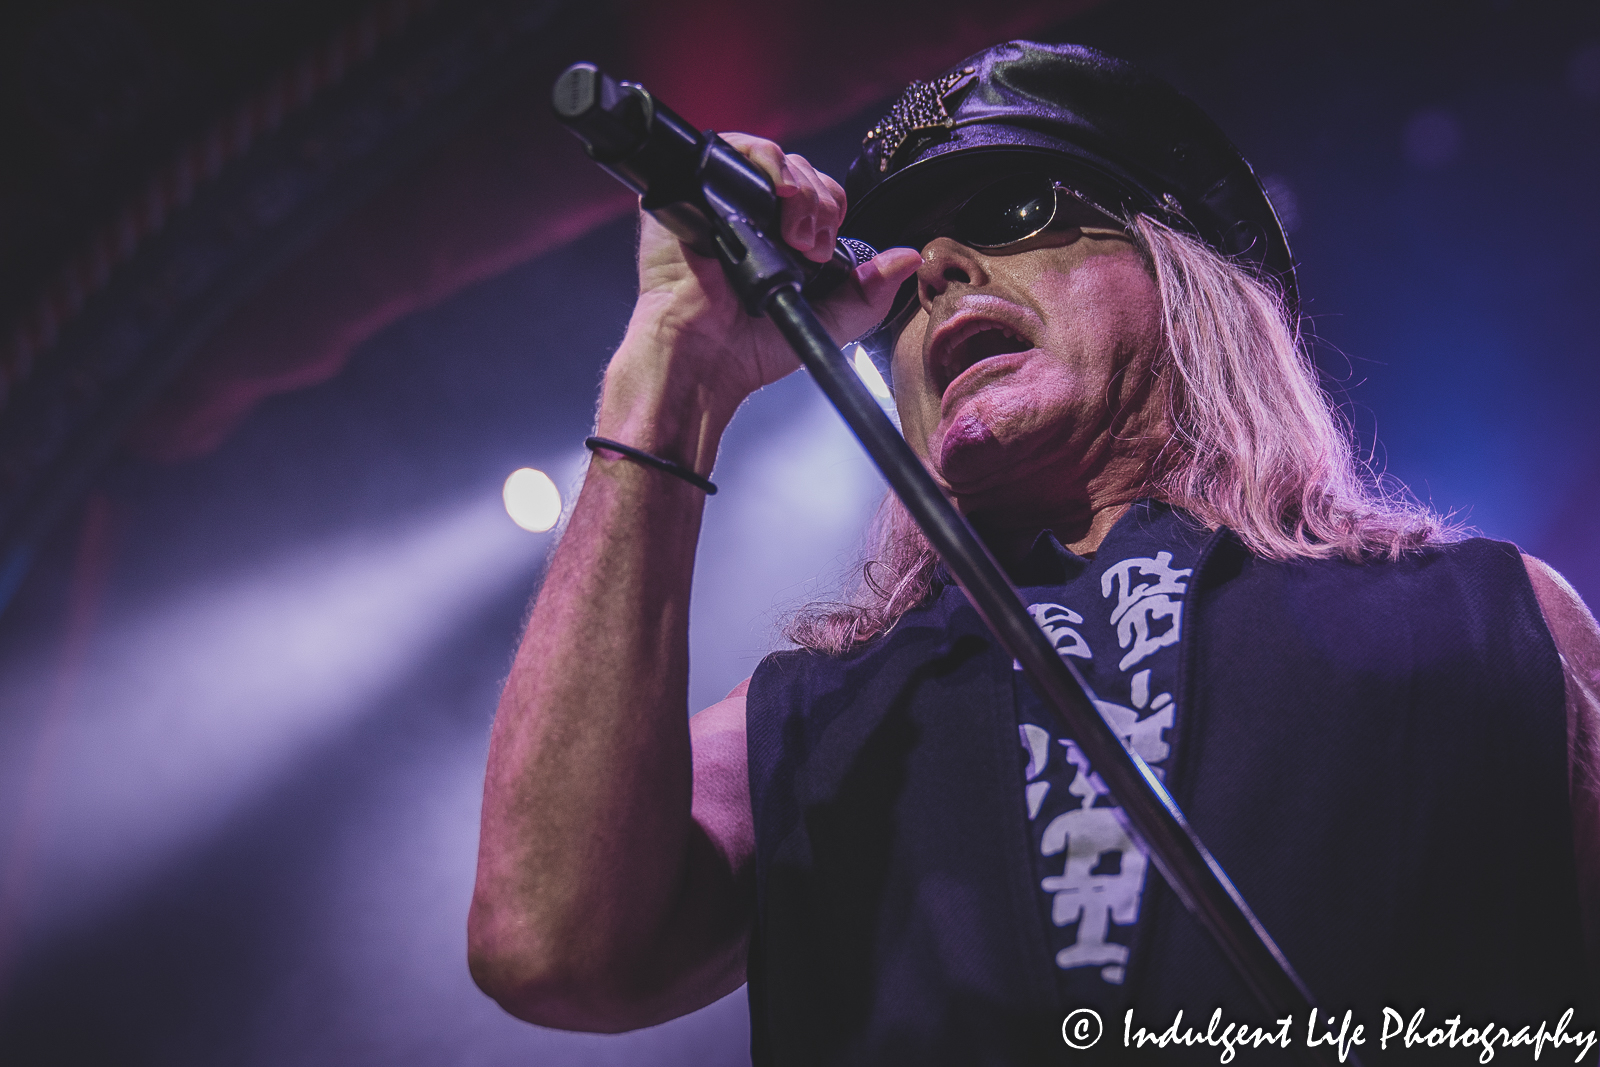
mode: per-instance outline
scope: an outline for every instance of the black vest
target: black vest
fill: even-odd
[[[1568,794],[1564,690],[1558,657],[1515,546],[1479,539],[1390,562],[1266,562],[1160,505],[1135,505],[1108,536],[1154,537],[1197,564],[1187,583],[1167,781],[1186,814],[1326,1010],[1352,1010],[1368,1027],[1365,1062],[1423,1062],[1424,1049],[1376,1051],[1382,1008],[1427,1009],[1428,1024],[1555,1020],[1585,993]],[[789,650],[766,658],[747,693],[749,762],[757,851],[757,915],[749,962],[753,1055],[757,1065],[1015,1065],[1065,1062],[1062,1000],[1019,768],[1017,691],[1012,668],[958,588],[946,586],[883,637],[841,658]],[[1115,1062],[1218,1062],[1217,1048],[1120,1055],[1123,1007],[1133,1006],[1137,1024],[1164,1031],[1178,1009],[1199,1026],[1220,1006],[1227,1021],[1271,1024],[1151,867],[1124,977],[1095,1058]],[[1020,585],[1049,587],[1049,574],[1013,574]],[[1239,1062],[1276,1062],[1264,1048]],[[1037,547],[1027,566],[1050,569]]]

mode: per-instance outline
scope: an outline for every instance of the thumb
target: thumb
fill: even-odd
[[[819,316],[839,343],[845,343],[858,337],[877,325],[887,314],[901,285],[915,273],[922,263],[922,256],[916,249],[903,248],[889,248],[855,269],[849,281],[828,297],[818,309]]]

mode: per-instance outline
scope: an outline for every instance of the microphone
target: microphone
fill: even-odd
[[[712,131],[699,132],[639,84],[612,79],[592,63],[575,63],[558,76],[551,95],[556,115],[583,144],[589,157],[641,197],[641,205],[699,255],[717,256],[719,242],[727,248],[734,240],[712,220],[740,215],[775,246],[788,250],[778,236],[780,211],[777,197],[767,176]],[[869,244],[850,238],[839,238],[832,259],[820,265],[793,253],[789,264],[805,279],[801,291],[808,298],[821,297],[841,283],[855,268],[878,255]],[[745,251],[734,246],[731,254],[736,262]]]

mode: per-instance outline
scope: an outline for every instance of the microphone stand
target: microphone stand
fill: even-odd
[[[820,273],[790,250],[779,235],[777,199],[766,177],[716,134],[697,131],[637,84],[614,81],[589,63],[570,66],[557,80],[553,93],[556,112],[601,166],[642,196],[641,203],[695,251],[717,257],[747,312],[771,319],[917,523],[1003,648],[1011,654],[1117,800],[1125,827],[1143,845],[1159,871],[1272,1018],[1306,1018],[1316,1010],[1310,993],[1185,818],[1169,791],[1138,755],[1126,748],[1095,707],[1088,686],[1073,664],[1059,655],[981,540],[935,483],[817,319],[804,292],[816,292],[856,265],[851,250],[840,251]],[[1303,1049],[1305,1063],[1341,1063],[1331,1044]],[[1344,1062],[1360,1065],[1352,1052]]]

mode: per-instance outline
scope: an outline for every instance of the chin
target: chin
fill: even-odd
[[[1053,451],[1070,452],[1067,426],[1073,421],[1060,411],[1042,411],[1033,404],[1008,405],[1003,397],[985,397],[983,402],[962,404],[952,417],[942,422],[930,441],[930,455],[938,457],[938,467],[954,488],[958,481],[981,487],[1016,478],[1024,471],[1038,469],[1040,456]]]
[[[959,434],[946,433],[940,443],[938,471],[947,486],[959,497],[980,494],[1016,481],[1032,464],[1021,464],[1028,450],[996,438],[986,426],[981,433]]]

